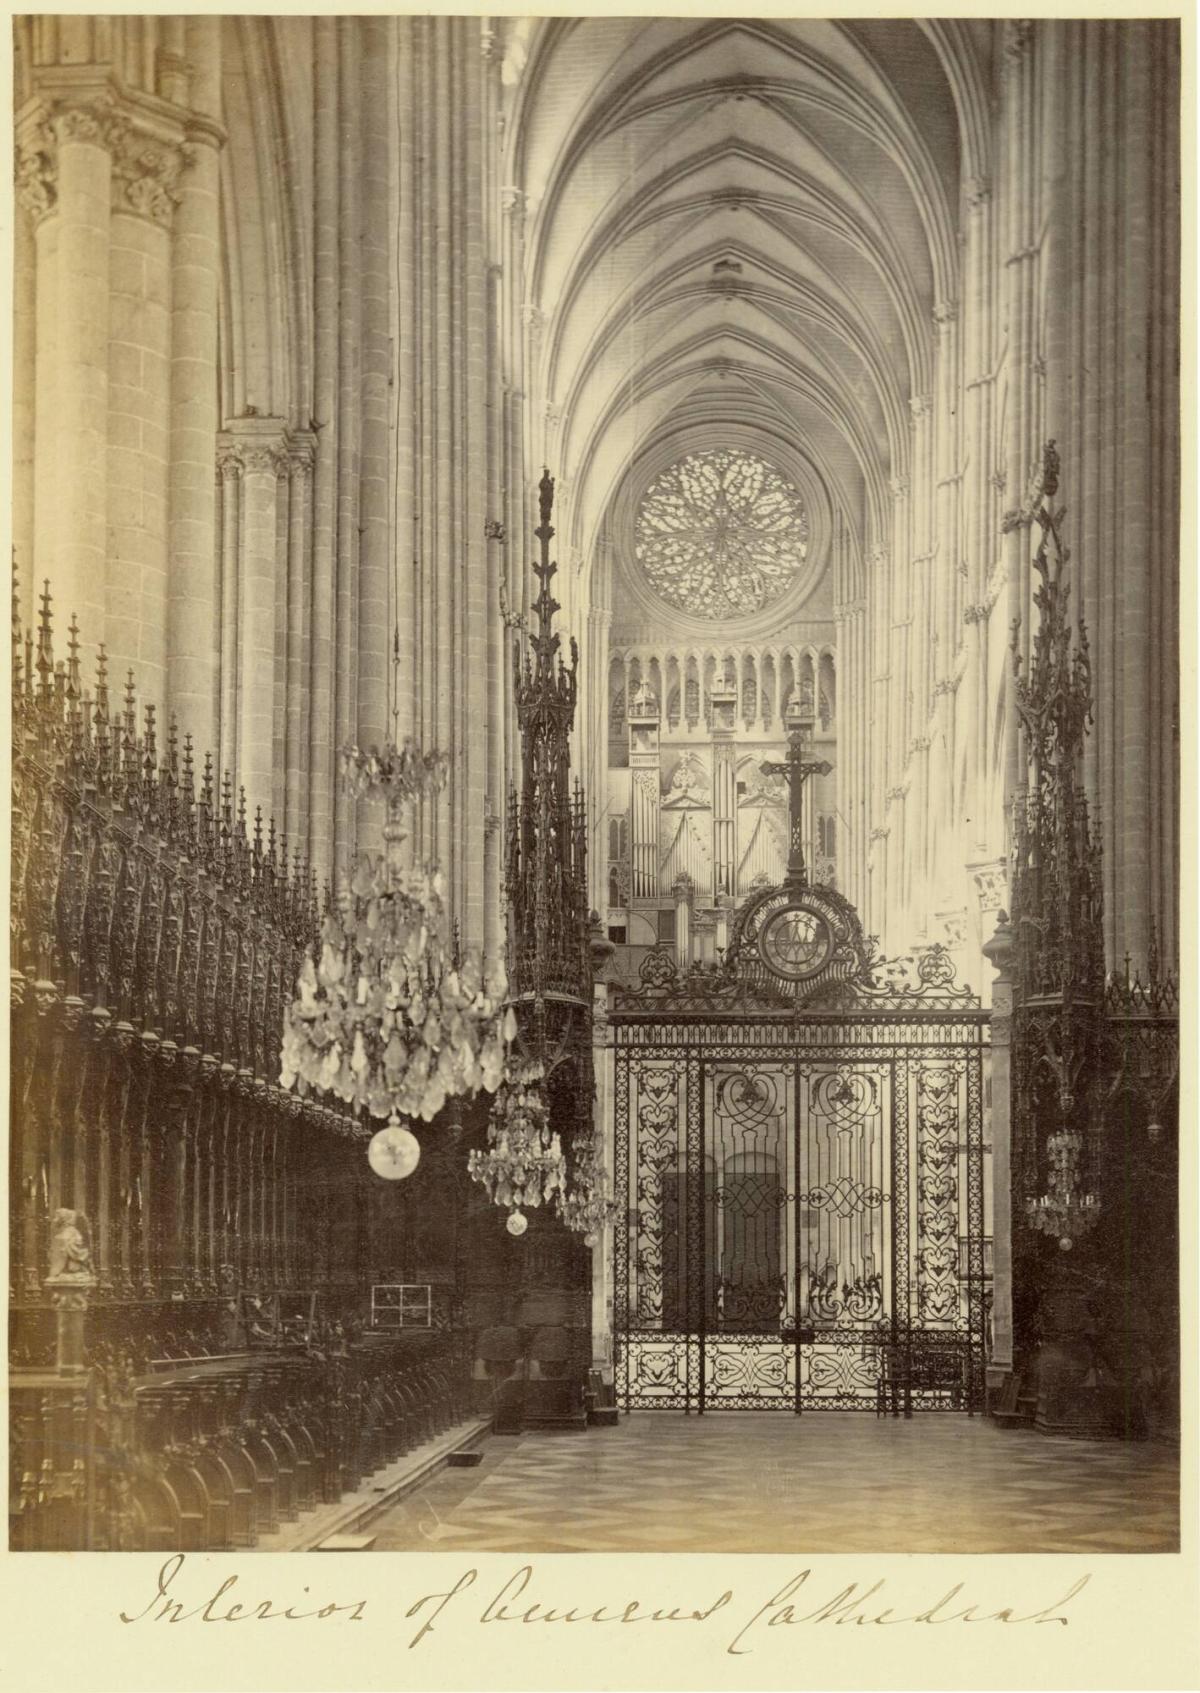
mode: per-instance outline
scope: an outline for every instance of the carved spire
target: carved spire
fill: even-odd
[[[506,872],[512,929],[509,952],[510,971],[521,992],[541,993],[550,988],[581,993],[588,978],[586,938],[587,916],[584,840],[579,834],[570,791],[570,737],[576,706],[578,651],[572,638],[569,665],[563,662],[554,617],[560,607],[551,590],[557,566],[550,553],[555,482],[546,469],[539,484],[539,554],[532,567],[539,584],[532,611],[537,626],[530,631],[520,619],[507,619],[514,631],[515,706],[522,739],[522,792],[511,797]]]
[[[1071,557],[1061,538],[1064,510],[1053,503],[1059,487],[1060,459],[1052,439],[1032,480],[1023,513],[1042,533],[1033,561],[1038,585],[1033,596],[1038,615],[1027,668],[1020,649],[1020,619],[1013,621],[1012,639],[1014,704],[1024,736],[1030,775],[1027,790],[1014,804],[1013,910],[1018,983],[1026,996],[1098,997],[1103,979],[1102,898],[1098,837],[1092,826],[1082,775],[1084,741],[1092,718],[1091,669],[1087,635],[1081,614],[1072,626],[1066,565]]]
[[[36,668],[39,678],[39,693],[42,700],[48,700],[52,693],[53,658],[52,643],[52,604],[48,579],[46,578],[40,598],[40,613],[38,627]]]
[[[556,714],[567,713],[569,732],[575,708],[578,653],[575,641],[571,639],[569,667],[559,659],[556,672],[555,661],[562,643],[554,627],[554,617],[561,606],[552,593],[551,583],[557,572],[557,563],[550,557],[550,543],[556,533],[551,521],[556,483],[546,469],[539,484],[539,527],[534,531],[539,544],[539,555],[532,568],[540,586],[532,609],[537,621],[536,631],[526,633],[534,662],[526,658],[523,665],[520,637],[514,643],[518,720],[522,722],[546,710]]]
[[[77,618],[73,612],[70,620],[68,636],[68,657],[65,682],[65,695],[68,705],[68,721],[73,737],[77,735],[81,726],[80,712],[81,680]]]

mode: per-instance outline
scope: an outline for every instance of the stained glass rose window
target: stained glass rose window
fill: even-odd
[[[661,472],[648,486],[637,512],[634,551],[649,583],[665,601],[694,615],[715,619],[748,615],[768,605],[785,592],[806,560],[809,536],[808,517],[798,489],[781,471],[758,456],[738,449],[712,449],[688,455]]]

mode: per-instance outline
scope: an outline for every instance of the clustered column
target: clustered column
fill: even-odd
[[[195,599],[212,573],[212,454],[215,435],[216,216],[215,159],[222,135],[215,115],[219,41],[213,21],[158,20],[153,52],[134,52],[124,19],[34,20],[22,37],[24,103],[18,117],[17,177],[22,221],[17,240],[17,280],[24,306],[18,317],[17,563],[31,594],[35,578],[48,577],[57,603],[77,615],[87,644],[104,642],[118,675],[127,669],[158,703],[184,707],[182,728],[207,743],[213,732],[211,595],[182,645],[171,640],[172,598]],[[211,283],[207,307],[195,273],[207,265]],[[201,492],[188,506],[188,467]]]

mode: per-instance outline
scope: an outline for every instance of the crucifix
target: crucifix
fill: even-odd
[[[828,761],[806,758],[815,723],[811,692],[792,693],[783,718],[788,731],[788,750],[786,760],[763,762],[760,767],[764,775],[787,775],[789,784],[789,814],[790,848],[784,886],[795,890],[808,884],[803,852],[802,827],[802,808],[804,785],[812,776],[829,774],[833,767]]]

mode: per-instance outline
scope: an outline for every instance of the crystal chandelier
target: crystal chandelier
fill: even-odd
[[[560,1208],[566,1180],[566,1162],[559,1135],[551,1130],[543,1089],[544,1071],[540,1062],[512,1062],[496,1093],[488,1128],[486,1150],[473,1149],[468,1156],[470,1177],[484,1186],[492,1202],[509,1210],[508,1229],[514,1236],[525,1233],[524,1208],[533,1209],[558,1197]]]
[[[1047,1145],[1049,1175],[1046,1193],[1039,1197],[1026,1199],[1026,1211],[1029,1222],[1038,1231],[1057,1237],[1062,1251],[1071,1250],[1076,1239],[1080,1238],[1095,1224],[1099,1214],[1099,1199],[1095,1194],[1083,1191],[1079,1168],[1083,1144],[1079,1132],[1060,1130],[1048,1138]]]
[[[558,1211],[567,1228],[583,1236],[586,1245],[593,1246],[616,1208],[608,1194],[598,1154],[598,1138],[591,1125],[586,1125],[572,1139],[572,1158],[569,1185],[565,1186],[558,1200]]]
[[[441,789],[448,769],[443,754],[424,754],[410,741],[364,752],[353,746],[342,754],[342,773],[348,789],[358,797],[381,797],[387,806],[383,854],[360,854],[323,924],[319,957],[306,954],[293,1004],[284,1018],[281,1085],[330,1093],[397,1127],[401,1117],[431,1122],[449,1098],[495,1090],[503,1078],[507,1046],[517,1032],[504,969],[498,961],[484,968],[476,957],[460,958],[452,944],[441,871],[402,865],[400,812],[407,804]]]

